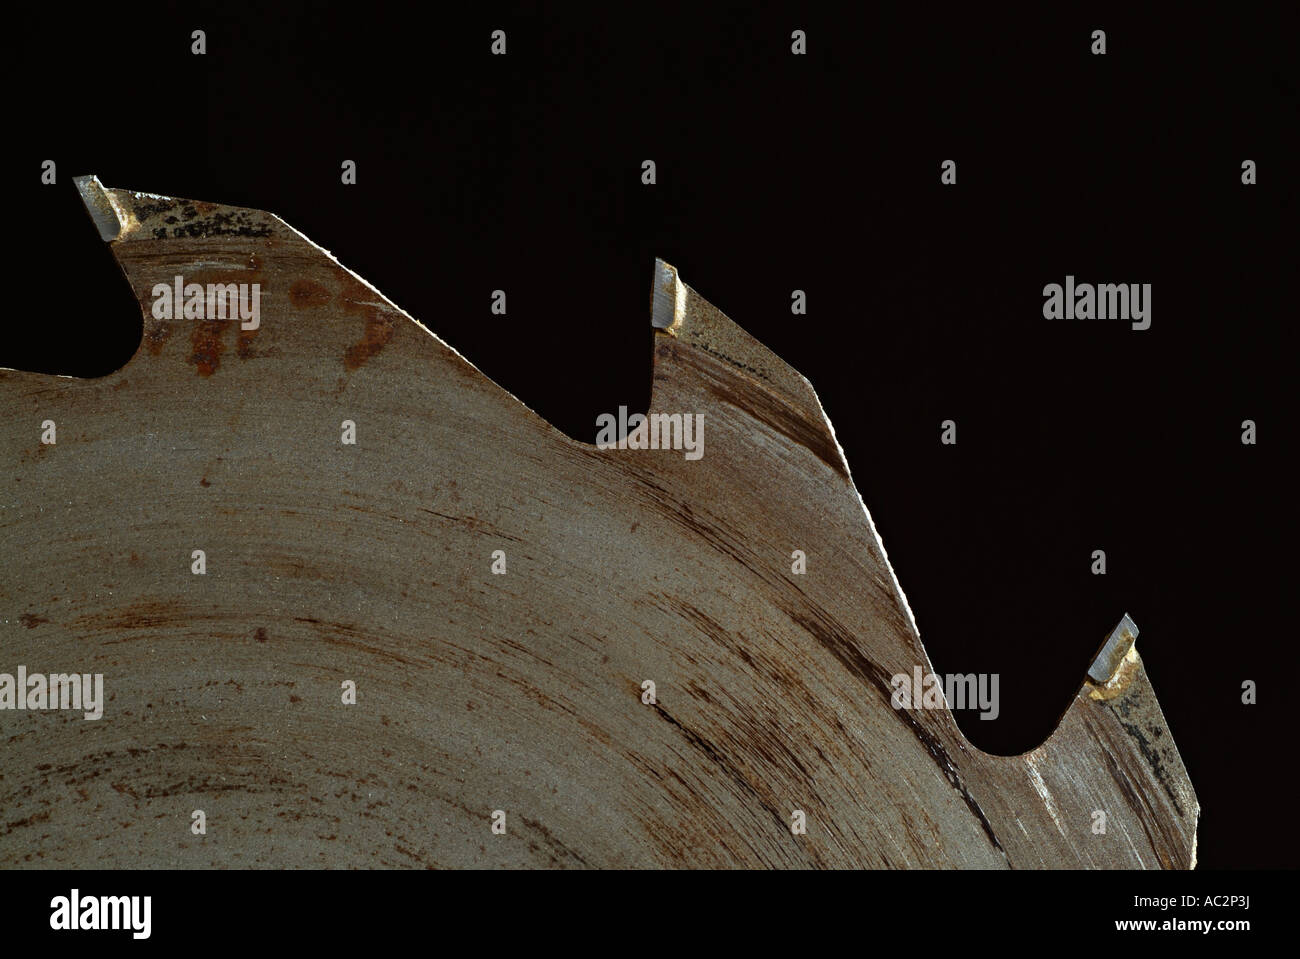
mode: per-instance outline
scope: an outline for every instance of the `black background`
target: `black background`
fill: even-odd
[[[956,714],[965,735],[988,752],[1021,753],[1046,739],[1104,636],[1127,610],[1141,629],[1139,648],[1202,805],[1201,867],[1293,866],[1297,860],[1292,694],[1296,680],[1292,469],[1298,107],[1294,24],[1233,10],[1149,18],[1091,7],[1073,14],[951,13],[921,7],[909,22],[858,9],[632,7],[591,11],[427,5],[417,17],[369,7],[278,6],[253,12],[187,4],[72,14],[59,7],[28,13],[14,42],[5,183],[10,191],[8,315],[0,366],[88,376],[119,368],[140,342],[140,311],[79,203],[71,177],[95,172],[106,185],[271,210],[321,244],[565,433],[592,442],[598,413],[648,404],[651,368],[648,293],[655,256],[814,383],[885,543],[937,672],[999,672],[1001,718]],[[1152,328],[1139,333],[1120,321],[1045,321],[1042,288],[1070,274],[1080,282],[1152,283]],[[940,445],[941,420],[957,421],[958,446]],[[507,31],[508,55],[490,56],[490,32]],[[491,290],[507,291],[508,315],[489,313]],[[58,162],[58,185],[40,185],[42,160]],[[957,161],[957,186],[940,185],[940,162]],[[1241,420],[1258,423],[1258,446],[1241,445]],[[207,55],[190,55],[192,29],[207,31]],[[1107,55],[1090,55],[1092,29],[1107,31]],[[793,289],[807,291],[808,315],[790,315]],[[1257,162],[1259,185],[1241,185],[1242,160]],[[808,33],[807,56],[790,54],[793,29]],[[357,161],[357,185],[340,184],[342,160]],[[1240,704],[1245,679],[1258,683],[1259,705]],[[1106,550],[1107,575],[1090,574],[1092,550]],[[656,161],[658,183],[640,183],[644,159]]]

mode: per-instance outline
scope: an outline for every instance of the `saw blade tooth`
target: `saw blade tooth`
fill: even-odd
[[[686,292],[675,267],[657,257],[652,292],[652,326],[657,329],[662,329],[675,335],[681,324],[686,304]]]
[[[121,220],[112,199],[96,175],[90,175],[74,177],[74,181],[86,208],[104,241],[111,242],[119,238],[122,228]]]
[[[1104,642],[1094,658],[1088,670],[1089,679],[1098,684],[1106,684],[1114,677],[1133,645],[1138,635],[1138,627],[1126,612],[1119,623]]]

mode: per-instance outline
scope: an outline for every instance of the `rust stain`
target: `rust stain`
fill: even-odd
[[[350,372],[359,368],[380,352],[391,339],[395,330],[396,317],[377,307],[369,305],[367,301],[380,295],[360,283],[346,271],[340,270],[338,274],[341,284],[337,299],[338,305],[344,312],[364,315],[365,325],[361,340],[346,349],[344,357],[344,367]]]
[[[222,340],[224,323],[235,323],[239,328],[235,343],[235,353],[242,361],[258,356],[252,347],[260,329],[245,330],[239,317],[237,304],[228,305],[228,318],[197,321],[200,325],[192,336],[193,352],[190,361],[195,364],[201,376],[210,376],[220,366],[220,355],[226,350]],[[261,258],[254,254],[250,254],[248,269],[211,269],[197,271],[186,277],[187,284],[196,283],[206,288],[211,285],[229,286],[264,284]],[[168,328],[163,335],[163,340],[172,332]],[[162,349],[160,341],[156,349]],[[151,343],[151,351],[157,352]]]
[[[194,364],[200,376],[210,377],[220,365],[220,357],[225,348],[221,338],[225,329],[232,321],[210,320],[208,321],[198,321],[191,337],[192,350],[190,362]]]
[[[245,330],[241,327],[236,340],[236,355],[242,360],[246,360],[257,356],[253,349],[253,344],[260,330],[260,325],[258,329]]]
[[[365,317],[365,329],[361,340],[345,350],[344,363],[346,370],[354,371],[364,365],[367,360],[379,353],[392,337],[394,329],[394,318],[389,315],[380,314],[377,310],[373,310]]]
[[[163,602],[143,602],[120,608],[108,609],[98,613],[76,617],[75,628],[82,631],[120,630],[131,631],[155,628],[169,627],[184,619],[187,613],[175,604]]]
[[[47,618],[28,613],[20,615],[19,620],[26,628],[31,629],[40,624],[50,622]]]
[[[12,821],[6,824],[3,831],[0,835],[8,834],[16,829],[26,827],[49,820],[51,815],[50,809],[34,814],[24,819]]]
[[[290,288],[289,295],[291,303],[297,308],[312,308],[324,306],[334,297],[328,288],[309,279],[303,278],[295,282]]]

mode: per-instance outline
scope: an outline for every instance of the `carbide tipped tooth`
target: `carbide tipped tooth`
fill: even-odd
[[[661,259],[656,259],[654,282],[652,292],[652,326],[657,329],[662,329],[675,335],[681,324],[685,309],[686,291],[678,276],[676,268]]]
[[[121,222],[116,209],[106,190],[95,175],[88,175],[73,178],[85,206],[100,234],[102,240],[109,242],[116,240],[121,232]]]
[[[1088,672],[1088,677],[1092,682],[1103,685],[1107,683],[1115,676],[1138,636],[1138,628],[1126,612],[1122,619],[1105,641],[1094,658]]]

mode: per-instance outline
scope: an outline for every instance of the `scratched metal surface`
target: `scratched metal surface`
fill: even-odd
[[[809,383],[685,285],[656,298],[652,411],[704,413],[706,454],[697,462],[671,451],[601,450],[560,434],[395,305],[281,220],[262,212],[111,190],[110,246],[146,313],[141,348],[119,372],[91,381],[0,370],[0,670],[103,672],[108,703],[99,722],[62,712],[0,711],[0,863],[7,866],[1186,867],[1194,864],[1198,803],[1134,647],[1108,684],[1085,680],[1047,743],[1022,757],[989,757],[966,743],[947,709],[894,710],[889,677],[930,666],[898,584]],[[261,283],[261,326],[243,331],[237,321],[154,320],[151,289],[179,274],[191,282]],[[791,575],[791,550],[807,551],[808,574]],[[356,421],[358,445],[340,445],[342,420]],[[40,444],[40,423],[57,421],[58,444]],[[207,575],[190,573],[191,550],[206,550]],[[791,835],[792,810],[806,811],[807,835]],[[340,683],[357,682],[358,704],[341,704]],[[641,703],[642,680],[656,681],[658,704]],[[205,810],[207,835],[190,833],[193,809]],[[489,830],[494,809],[507,812],[505,835]],[[496,549],[507,554],[507,575],[489,571]],[[1107,814],[1106,834],[1093,833],[1095,810]]]

